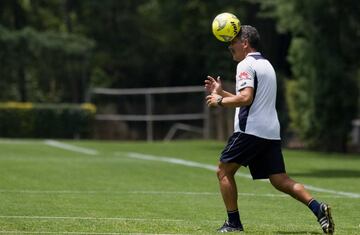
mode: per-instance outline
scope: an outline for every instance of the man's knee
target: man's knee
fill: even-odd
[[[226,173],[225,169],[219,166],[218,167],[216,171],[217,177],[220,182],[226,175]]]
[[[277,189],[284,192],[295,194],[301,192],[305,189],[303,185],[302,184],[295,181],[290,178],[285,174],[277,174],[279,175],[274,175],[270,177],[270,181],[273,186]]]
[[[274,175],[271,175],[269,178],[272,185],[277,189],[281,191],[283,191],[287,189],[289,185],[289,182],[290,178],[285,174],[278,174]]]
[[[226,177],[232,177],[234,176],[236,172],[239,167],[240,166],[234,163],[220,163],[218,166],[216,173],[219,180],[220,181],[224,179]]]
[[[304,191],[305,190],[305,186],[304,188],[303,184],[299,183],[295,182],[297,183],[294,183],[293,187],[293,191],[296,193],[300,193]]]

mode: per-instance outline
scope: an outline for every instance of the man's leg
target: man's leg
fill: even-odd
[[[219,182],[220,189],[223,199],[227,212],[228,216],[228,220],[218,231],[222,232],[243,231],[242,224],[241,225],[240,218],[237,203],[238,196],[236,183],[234,178],[235,172],[239,169],[240,165],[235,163],[224,163],[220,162],[218,167],[217,174]]]
[[[237,198],[238,198],[236,182],[235,181],[234,176],[237,170],[239,169],[240,165],[235,163],[224,163],[220,162],[218,166],[217,173],[217,175],[219,182],[220,189],[227,211],[233,211],[238,209],[237,202]]]
[[[273,186],[280,191],[284,192],[284,193],[288,194],[301,202],[307,205],[313,198],[310,194],[304,187],[301,183],[296,182],[290,178],[288,176],[286,173],[281,173],[279,174],[274,174],[269,176],[270,181]]]
[[[308,206],[312,210],[314,214],[317,218],[324,232],[331,234],[334,232],[334,223],[331,216],[330,208],[327,204],[317,202],[305,188],[302,184],[297,182],[293,180],[285,173],[281,173],[279,174],[274,174],[269,176],[270,181],[273,186],[280,191],[288,194],[294,198]]]

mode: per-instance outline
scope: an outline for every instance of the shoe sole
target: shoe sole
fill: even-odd
[[[329,234],[333,234],[335,229],[335,225],[331,215],[331,207],[327,205],[325,207],[325,214],[327,218],[329,221],[329,225],[325,232],[325,233]]]

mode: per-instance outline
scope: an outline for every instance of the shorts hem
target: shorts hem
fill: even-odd
[[[287,172],[285,171],[281,171],[277,172],[271,173],[266,176],[255,176],[251,175],[253,180],[258,180],[269,179],[269,176],[275,174],[282,174]]]

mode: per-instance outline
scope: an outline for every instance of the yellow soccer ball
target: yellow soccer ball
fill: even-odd
[[[215,17],[212,23],[212,29],[213,33],[217,39],[223,42],[229,42],[239,33],[241,26],[240,20],[234,15],[230,13],[221,13]]]

